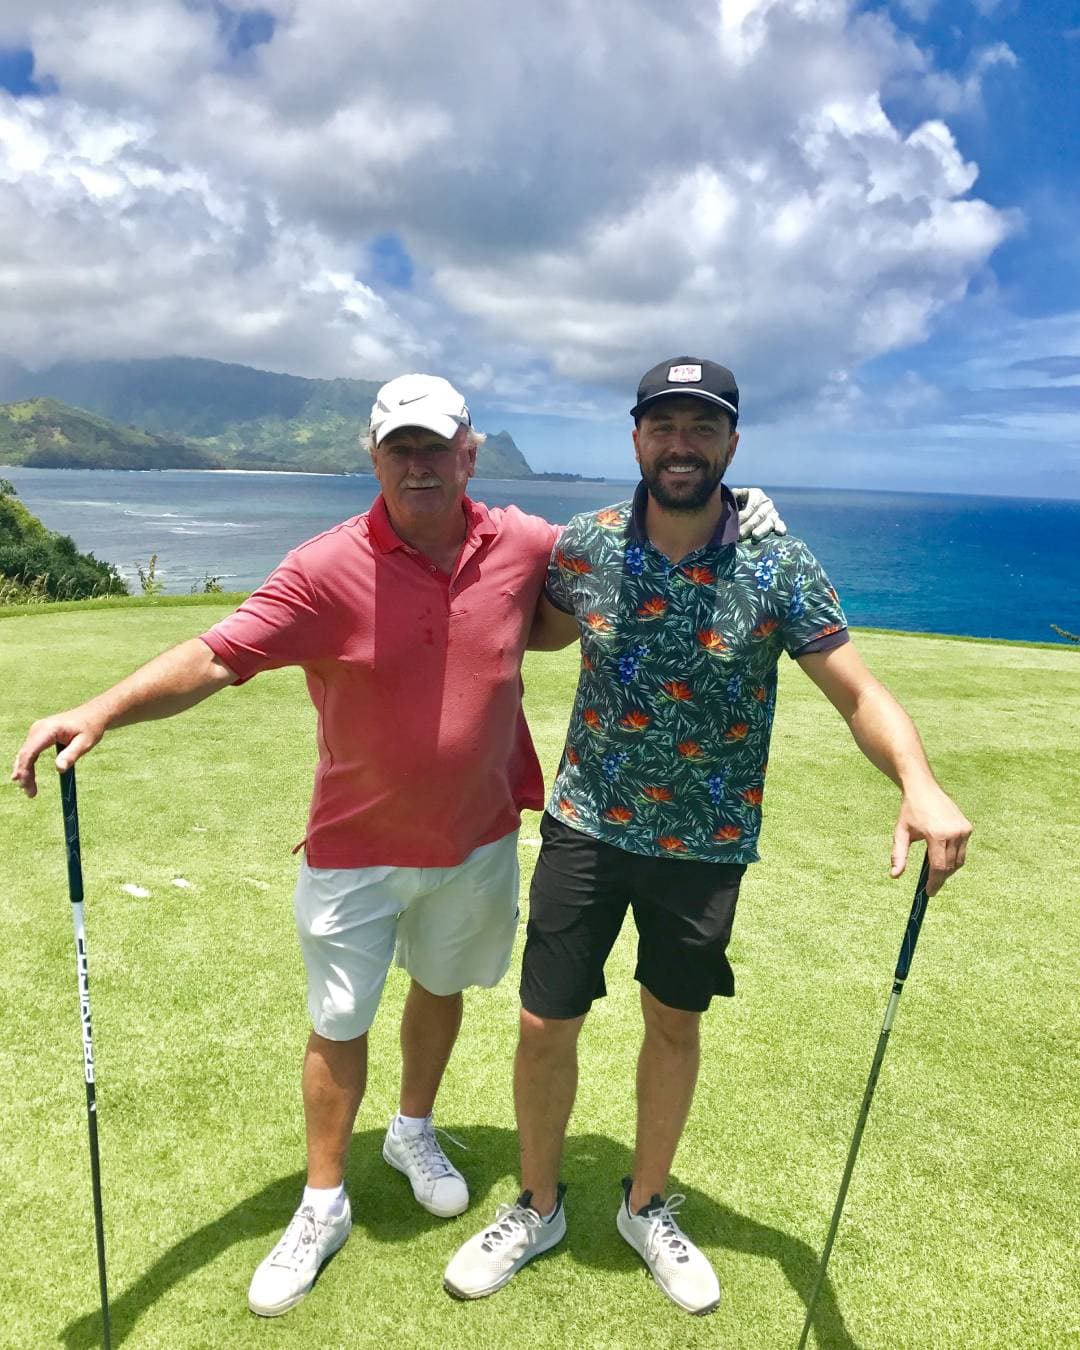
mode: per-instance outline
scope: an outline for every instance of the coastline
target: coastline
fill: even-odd
[[[1059,505],[1080,505],[1080,496],[1049,496],[1018,491],[996,493],[983,491],[946,492],[917,489],[880,488],[872,485],[783,483],[759,482],[758,486],[771,495],[792,491],[803,493],[840,494],[872,494],[890,497],[953,500],[980,499],[994,502],[1013,501]],[[209,474],[274,478],[287,477],[323,478],[374,478],[370,470],[353,470],[336,472],[302,469],[268,469],[167,467],[142,469],[77,466],[56,467],[37,465],[0,463],[0,471],[85,472],[147,475],[154,474]],[[565,486],[634,486],[637,478],[568,476],[558,477],[546,472],[537,472],[529,477],[498,478],[475,474],[476,481],[515,484]],[[737,480],[752,478],[752,474],[744,473],[736,477],[736,487],[744,485]]]
[[[276,478],[289,477],[320,478],[375,478],[373,471],[360,469],[336,472],[302,469],[248,469],[227,467],[201,468],[188,467],[132,468],[98,467],[82,465],[74,466],[46,466],[19,464],[0,464],[0,473],[7,470],[57,473],[82,472],[149,475],[154,474],[201,474]],[[554,477],[549,474],[538,474],[527,477],[496,478],[478,474],[474,476],[478,481],[505,483],[526,483],[533,485],[544,483],[564,486],[580,483],[595,486],[635,481],[606,478]]]
[[[159,471],[169,473],[202,473],[219,475],[264,476],[346,477],[361,476],[374,476],[361,471],[346,473],[333,473],[326,471],[287,469],[276,470],[268,469],[259,469],[255,470],[221,467],[223,468],[199,469],[167,468]],[[141,472],[135,469],[131,472]]]
[[[1044,504],[1021,500],[846,490],[770,489],[793,534],[813,542],[814,552],[841,595],[852,627],[1050,645],[1072,645],[1052,632],[1052,624],[1080,632],[1080,559],[1072,542],[1080,531],[1080,503]],[[239,469],[58,471],[12,466],[8,472],[22,503],[52,531],[73,537],[79,549],[116,565],[133,585],[140,564],[157,554],[157,573],[168,594],[181,595],[215,577],[232,591],[249,591],[276,567],[287,550],[366,509],[379,490],[374,475]],[[493,508],[515,507],[558,524],[628,496],[634,484],[474,478],[469,495]]]

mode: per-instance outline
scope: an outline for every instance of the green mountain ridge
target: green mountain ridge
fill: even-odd
[[[133,427],[125,427],[78,408],[70,407],[51,398],[37,398],[0,406],[0,463],[43,468],[108,468],[112,469],[197,468],[216,467],[217,459],[187,441],[154,435]]]
[[[165,358],[127,361],[61,362],[43,371],[29,372],[9,357],[0,359],[0,400],[12,400],[0,413],[0,463],[26,463],[41,467],[137,468],[217,467],[342,473],[369,469],[368,455],[360,444],[379,382],[355,379],[313,379],[198,358]],[[534,473],[508,432],[490,435],[478,453],[477,472],[482,477],[529,479]],[[34,413],[11,414],[11,408],[34,407]]]

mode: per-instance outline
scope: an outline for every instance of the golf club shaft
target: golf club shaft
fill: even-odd
[[[823,1283],[845,1200],[880,1071],[898,1003],[913,957],[927,904],[926,888],[929,870],[928,858],[924,858],[895,973],[893,986],[874,1055],[824,1249],[807,1306],[806,1315],[797,1350],[804,1350],[809,1332],[818,1295]]]
[[[91,1172],[100,1295],[102,1309],[104,1350],[112,1350],[107,1287],[95,1086],[87,952],[83,908],[83,885],[74,768],[61,773],[61,791],[69,888],[74,928],[90,1150]]]

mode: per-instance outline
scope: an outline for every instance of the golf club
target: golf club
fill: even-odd
[[[100,1293],[102,1313],[104,1350],[111,1350],[111,1342],[106,1273],[94,1072],[89,991],[88,962],[83,913],[83,884],[76,793],[75,770],[71,767],[61,773],[60,781],[67,864],[69,897],[71,901],[74,926],[89,1134],[91,1170]],[[67,747],[58,745],[58,753]]]
[[[888,1003],[843,1175],[826,1242],[809,1300],[804,1324],[798,1344],[798,1350],[805,1348],[818,1295],[823,1282],[844,1203],[898,1003],[911,964],[928,901],[926,892],[929,870],[928,856],[924,858],[894,977],[893,989]]]

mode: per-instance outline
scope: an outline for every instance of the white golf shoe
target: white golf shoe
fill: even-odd
[[[399,1132],[396,1116],[388,1128],[383,1145],[383,1158],[390,1165],[408,1177],[417,1203],[437,1217],[453,1217],[463,1212],[469,1204],[469,1193],[464,1177],[451,1163],[438,1142],[430,1117],[421,1129],[410,1132]]]
[[[351,1230],[351,1210],[346,1196],[342,1213],[332,1218],[320,1219],[311,1205],[303,1205],[297,1210],[277,1245],[256,1269],[248,1291],[249,1310],[260,1316],[269,1317],[281,1315],[299,1303],[311,1288],[321,1266],[344,1244]]]
[[[721,1296],[719,1281],[707,1258],[681,1230],[673,1215],[686,1199],[683,1195],[671,1195],[666,1201],[656,1194],[644,1209],[636,1214],[631,1211],[629,1203],[631,1179],[626,1177],[623,1181],[624,1194],[617,1216],[618,1231],[644,1260],[657,1284],[679,1306],[692,1314],[707,1314],[718,1306]]]
[[[566,1234],[566,1223],[563,1202],[564,1187],[560,1183],[555,1211],[545,1220],[531,1207],[532,1193],[525,1190],[514,1205],[501,1204],[497,1207],[495,1222],[466,1241],[453,1256],[444,1274],[444,1287],[452,1296],[462,1299],[476,1299],[491,1294],[505,1285],[524,1264],[555,1246]]]

